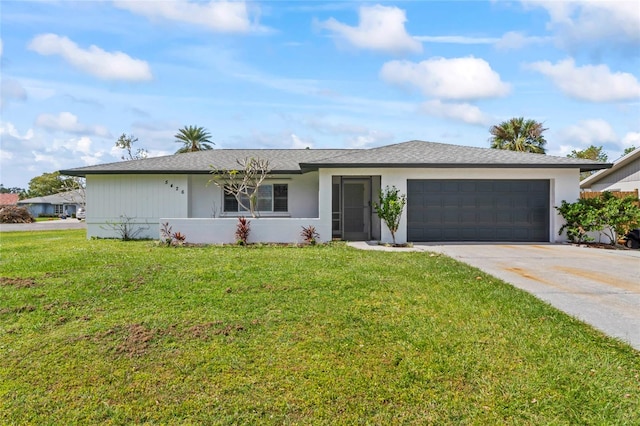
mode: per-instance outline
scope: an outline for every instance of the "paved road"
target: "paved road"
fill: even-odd
[[[74,229],[86,229],[86,223],[83,221],[79,221],[76,219],[65,219],[67,220],[56,219],[56,220],[37,222],[26,224],[0,224],[0,232],[19,231],[34,231],[51,230]]]
[[[611,336],[622,339],[640,351],[640,250],[610,250],[580,247],[563,244],[460,244],[436,245],[415,245],[414,250],[442,253],[480,269],[534,295],[573,316],[578,318]],[[378,248],[366,243],[354,243],[361,248]]]

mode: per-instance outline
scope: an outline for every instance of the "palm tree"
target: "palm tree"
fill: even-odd
[[[545,147],[546,141],[542,133],[547,130],[542,124],[534,120],[529,119],[525,120],[522,116],[518,118],[514,118],[491,127],[490,132],[492,136],[490,139],[491,144],[491,148],[498,149],[545,154]]]
[[[177,153],[181,153],[210,150],[215,143],[210,140],[211,134],[202,127],[192,126],[186,126],[179,130],[178,133],[174,135],[177,143],[181,143],[184,145],[175,152]]]

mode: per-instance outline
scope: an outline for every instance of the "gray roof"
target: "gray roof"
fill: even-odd
[[[323,167],[434,167],[446,168],[457,167],[467,168],[471,167],[504,168],[579,168],[584,171],[612,167],[609,164],[588,160],[496,149],[475,147],[420,141],[411,141],[348,153],[328,159],[323,159],[301,164],[304,169],[315,169]]]
[[[31,198],[18,201],[18,204],[50,204],[54,205],[69,204],[81,204],[83,201],[83,196],[76,190],[68,191],[46,196],[38,197]]]
[[[125,161],[77,168],[59,171],[62,175],[83,176],[91,174],[138,174],[165,173],[180,174],[184,173],[199,174],[210,173],[213,169],[222,170],[235,170],[239,168],[237,161],[247,158],[257,158],[269,161],[272,174],[289,174],[302,173],[299,163],[314,161],[355,151],[356,150],[333,149],[216,149],[210,150],[178,154],[168,156],[147,158],[139,160]]]
[[[419,141],[412,141],[403,143],[368,149],[218,149],[98,165],[64,170],[60,170],[61,175],[84,176],[92,174],[149,174],[153,173],[172,174],[200,174],[209,173],[212,169],[223,170],[231,170],[238,169],[237,160],[251,157],[269,160],[273,174],[287,174],[300,173],[325,167],[346,167],[351,168],[374,167],[380,168],[397,167],[477,167],[502,168],[578,168],[582,171],[595,170],[611,167],[611,164],[587,160],[502,150]]]

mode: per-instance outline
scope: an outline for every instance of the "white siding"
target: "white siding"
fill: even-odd
[[[149,228],[138,236],[144,238],[157,238],[159,234],[159,218],[163,216],[174,217],[187,217],[188,211],[188,178],[184,175],[88,175],[87,180],[87,238],[95,237],[110,238],[118,237],[111,224],[122,222],[122,217],[131,218],[131,222]]]
[[[640,193],[640,158],[624,166],[601,179],[590,187],[592,191],[632,191],[637,189]]]

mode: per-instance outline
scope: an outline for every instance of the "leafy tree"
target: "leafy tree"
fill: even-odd
[[[189,126],[185,126],[184,128],[180,129],[176,135],[174,135],[177,143],[183,144],[183,146],[175,152],[177,153],[182,153],[206,150],[211,150],[215,143],[210,140],[211,136],[203,127]]]
[[[62,177],[59,172],[53,172],[51,173],[45,173],[30,180],[27,194],[27,198],[40,197],[59,193],[60,192],[69,190],[71,188],[75,187],[76,183],[75,179],[71,177]]]
[[[491,144],[491,148],[507,150],[545,154],[545,147],[546,141],[543,134],[547,129],[543,127],[542,123],[529,119],[526,120],[521,117],[519,118],[514,118],[491,127],[490,132],[492,136],[490,139]]]
[[[623,153],[623,156],[628,154],[635,150],[636,148],[635,146],[631,146],[627,148],[626,148]]]
[[[27,192],[22,188],[16,187],[7,188],[2,184],[0,184],[0,194],[4,194],[8,193],[13,194],[18,194],[23,195]]]
[[[602,162],[608,162],[608,155],[604,151],[602,146],[597,147],[592,145],[587,148],[583,150],[574,150],[566,157],[592,160]],[[596,172],[594,171],[589,171],[585,172],[580,172],[580,180],[582,180]]]
[[[63,191],[62,196],[66,201],[82,206],[86,206],[86,179],[82,177],[71,177],[68,179],[64,179],[63,186]]]
[[[240,169],[228,171],[214,169],[211,173],[215,176],[207,183],[213,183],[222,189],[226,194],[230,194],[234,196],[240,206],[251,213],[252,217],[257,217],[256,210],[257,197],[259,188],[268,175],[271,170],[270,164],[268,160],[253,158],[246,158],[242,160],[236,160]]]
[[[138,148],[134,154],[133,150],[132,152],[134,143],[138,142],[138,138],[137,138],[132,135],[127,135],[123,133],[118,139],[115,143],[115,146],[120,149],[125,150],[125,152],[120,158],[125,161],[142,159],[147,158],[148,154],[147,150],[142,148]]]
[[[379,203],[375,203],[374,207],[378,216],[383,220],[391,233],[394,245],[396,244],[395,235],[398,229],[403,210],[406,204],[406,195],[400,194],[398,189],[394,186],[390,187],[386,186],[384,193],[381,189],[379,192]]]
[[[608,162],[608,155],[604,151],[602,146],[597,147],[592,145],[587,148],[583,150],[574,150],[566,156],[571,158],[586,159],[602,162]]]

